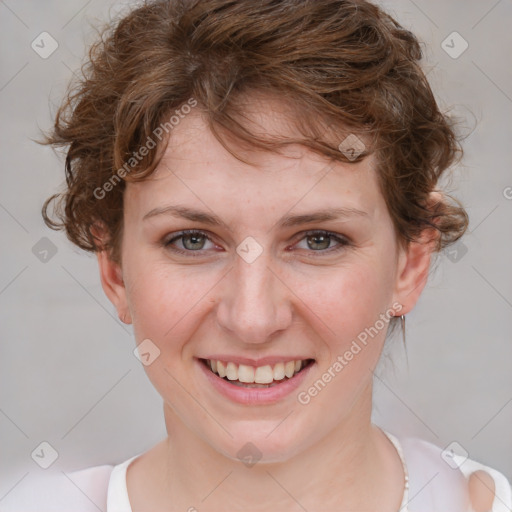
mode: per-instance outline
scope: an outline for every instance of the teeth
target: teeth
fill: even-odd
[[[256,368],[254,381],[257,383],[266,384],[270,383],[274,380],[273,377],[273,370],[271,366],[269,365],[265,365],[267,366],[258,367]]]
[[[258,367],[254,367],[242,364],[238,365],[232,362],[223,362],[219,360],[206,360],[212,371],[217,374],[222,378],[226,377],[229,381],[239,381],[239,383],[253,384],[269,384],[275,381],[283,380],[285,377],[290,378],[300,371],[307,361],[297,360],[277,363],[273,366],[269,365]]]
[[[228,380],[237,380],[238,378],[238,374],[237,367],[234,363],[230,362],[227,363],[226,372],[226,376]]]
[[[295,371],[295,362],[293,361],[291,361],[286,363],[284,368],[286,377],[290,378],[294,375]]]
[[[217,361],[217,372],[219,376],[223,378],[226,377],[226,370],[225,366],[221,361]]]
[[[238,379],[240,382],[247,383],[251,383],[255,382],[255,371],[253,367],[245,365],[239,365],[238,370]]]
[[[285,375],[285,367],[284,363],[278,363],[274,366],[273,373],[274,380],[280,380],[284,379]]]

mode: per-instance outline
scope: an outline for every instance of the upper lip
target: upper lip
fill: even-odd
[[[314,358],[299,356],[269,356],[256,359],[246,357],[222,354],[216,354],[203,357],[198,359],[213,360],[227,362],[232,362],[239,365],[241,364],[249,366],[259,367],[268,365],[272,366],[281,362],[285,363],[290,361],[303,360],[309,360]]]

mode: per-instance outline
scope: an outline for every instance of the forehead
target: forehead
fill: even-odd
[[[228,139],[227,143],[232,146],[235,152],[252,165],[239,160],[224,147],[210,130],[199,110],[192,110],[172,129],[167,147],[156,171],[144,181],[127,185],[126,200],[137,210],[162,205],[177,198],[182,203],[205,206],[213,210],[226,211],[226,208],[246,209],[250,206],[268,211],[277,210],[309,210],[320,207],[349,207],[366,210],[370,217],[375,217],[385,205],[378,187],[373,154],[358,163],[333,162],[299,144],[283,146],[281,154],[240,146]],[[258,99],[249,104],[245,112],[248,126],[254,133],[270,137],[303,137],[296,129],[288,106],[275,99],[263,100]]]

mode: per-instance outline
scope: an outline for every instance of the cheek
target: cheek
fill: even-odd
[[[319,361],[319,373],[299,391],[298,402],[307,407],[312,406],[313,416],[325,414],[326,407],[330,408],[330,418],[324,426],[337,424],[346,415],[362,392],[372,381],[372,373],[379,360],[392,312],[390,280],[377,265],[346,269],[331,276],[326,286],[310,287],[308,294],[308,305],[315,314],[309,316],[315,331],[321,337],[324,348]]]
[[[189,365],[196,345],[191,340],[201,339],[200,329],[207,330],[207,324],[210,320],[209,313],[212,307],[210,297],[214,292],[225,271],[205,270],[198,267],[172,265],[167,262],[154,262],[151,266],[148,258],[143,258],[144,264],[132,267],[132,279],[129,293],[134,333],[137,344],[148,338],[160,349],[159,363],[181,373],[180,365],[184,362]]]
[[[384,269],[377,261],[367,261],[358,265],[348,265],[335,271],[331,269],[323,278],[319,276],[297,280],[297,294],[314,315],[309,315],[325,341],[332,340],[331,346],[338,345],[342,348],[349,340],[358,335],[361,331],[375,323],[381,313],[385,313],[390,306],[390,299],[392,295],[390,274],[389,270]]]
[[[142,345],[149,346],[152,359],[150,363],[144,366],[144,370],[152,384],[164,400],[173,396],[173,403],[187,402],[182,393],[182,387],[179,383],[185,382],[188,377],[191,362],[190,351],[187,344],[194,335],[198,316],[204,308],[206,291],[214,285],[192,277],[189,270],[177,271],[177,269],[156,265],[151,268],[147,266],[139,270],[138,277],[131,288],[131,302],[134,313],[132,317],[136,345],[149,338],[154,345]]]
[[[132,308],[132,316],[135,334],[138,342],[145,338],[151,338],[157,345],[171,339],[179,339],[177,332],[185,325],[187,315],[193,315],[194,307],[209,288],[205,282],[200,287],[198,282],[186,270],[180,271],[163,266],[156,265],[151,268],[147,266],[139,268],[134,267],[128,293],[130,304]]]

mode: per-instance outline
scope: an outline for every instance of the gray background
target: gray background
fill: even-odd
[[[85,46],[95,38],[91,26],[109,18],[131,2],[73,1],[0,1],[1,74],[0,78],[1,138],[0,222],[2,230],[0,281],[1,384],[0,389],[0,505],[7,495],[9,501],[44,470],[32,460],[31,453],[45,440],[59,453],[52,469],[67,471],[98,464],[115,464],[151,447],[166,435],[160,399],[132,352],[135,346],[131,327],[120,323],[114,309],[102,291],[95,257],[73,247],[63,234],[46,229],[39,212],[44,199],[59,189],[64,180],[63,161],[50,149],[30,141],[50,126],[51,114],[62,95],[73,70],[80,68]],[[465,158],[446,185],[466,206],[472,223],[461,245],[438,256],[429,282],[415,310],[407,316],[408,365],[401,345],[400,332],[390,341],[376,377],[374,421],[398,436],[418,436],[443,447],[456,440],[473,458],[499,470],[512,480],[512,273],[511,269],[512,219],[511,127],[512,103],[512,69],[510,65],[512,1],[462,1],[390,0],[381,3],[425,42],[426,70],[441,105],[463,119]],[[46,59],[39,56],[30,45],[45,30],[58,42],[58,49]],[[470,46],[457,59],[449,56],[441,43],[456,30]],[[44,258],[42,237],[47,237],[57,250]],[[452,53],[461,49],[461,40],[451,36]]]

